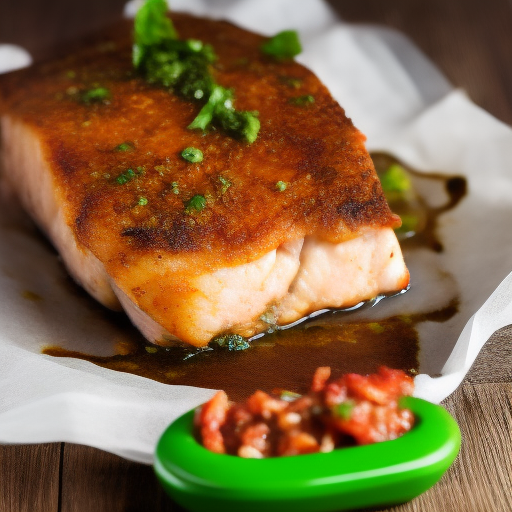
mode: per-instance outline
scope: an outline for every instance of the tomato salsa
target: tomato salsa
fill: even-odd
[[[357,374],[347,374],[330,382],[331,371],[330,367],[319,367],[314,374],[310,391],[304,395],[277,390],[274,396],[258,390],[243,403],[230,403],[225,392],[220,391],[208,402],[196,411],[195,424],[199,439],[206,448],[214,452],[230,454],[248,458],[259,458],[331,451],[336,448],[374,443],[397,438],[413,427],[414,419],[412,412],[399,406],[399,398],[413,394],[413,378],[402,371],[381,366],[377,373],[365,376]]]

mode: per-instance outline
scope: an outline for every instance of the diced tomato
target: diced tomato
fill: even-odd
[[[401,396],[413,394],[413,379],[402,371],[381,367],[376,374],[369,375],[347,374],[329,383],[330,367],[320,367],[315,372],[310,393],[290,401],[275,398],[262,391],[257,391],[243,404],[230,405],[224,392],[217,393],[202,409],[197,417],[196,425],[199,429],[204,445],[211,450],[220,453],[231,453],[246,457],[286,456],[332,450],[351,439],[354,444],[366,444],[394,439],[409,430],[415,421],[411,411],[399,408],[398,400]]]
[[[223,438],[220,429],[224,424],[226,419],[226,413],[228,409],[228,397],[224,391],[218,391],[210,401],[203,405],[198,416],[198,422],[200,427],[200,431],[203,444],[207,449],[217,453],[225,453],[225,447]]]
[[[318,442],[310,433],[298,431],[293,431],[282,436],[279,443],[277,455],[282,456],[298,455],[300,454],[315,453],[320,450],[320,446]]]
[[[247,400],[247,405],[251,413],[254,414],[260,415],[267,419],[270,419],[272,415],[284,409],[288,405],[285,401],[273,398],[268,394],[258,390]]]
[[[316,369],[313,379],[311,389],[312,392],[319,392],[323,390],[327,381],[330,377],[331,373],[331,367],[320,367]]]
[[[333,382],[326,385],[324,393],[324,398],[326,406],[330,408],[341,403],[345,401],[347,397],[347,387],[343,380],[339,379],[338,381]]]
[[[261,455],[263,457],[270,455],[270,442],[269,438],[270,432],[270,426],[263,422],[259,422],[246,428],[241,436],[241,445],[238,451],[247,453],[254,453],[253,450],[257,450]],[[252,450],[248,452],[246,447],[250,447]]]

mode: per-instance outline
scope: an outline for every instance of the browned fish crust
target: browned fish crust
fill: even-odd
[[[196,38],[212,44],[219,59],[215,66],[215,81],[227,87],[234,87],[237,109],[259,112],[261,128],[257,141],[250,145],[213,130],[206,134],[186,129],[201,107],[142,80],[131,65],[131,22],[123,22],[73,54],[0,77],[0,112],[20,119],[35,130],[54,175],[55,184],[62,198],[68,222],[74,229],[77,239],[105,264],[106,270],[116,279],[143,255],[155,263],[163,254],[191,272],[236,265],[256,259],[286,241],[312,234],[337,244],[358,235],[363,227],[395,226],[399,221],[389,210],[362,136],[318,79],[299,63],[278,61],[262,54],[259,49],[264,38],[226,23],[176,14],[172,16],[181,38]],[[107,87],[112,95],[108,103],[85,104],[77,99],[80,92],[96,87]],[[189,145],[203,150],[204,161],[196,164],[186,162],[179,154]],[[185,203],[198,193],[206,198],[207,207],[200,212],[186,213]],[[137,175],[122,186],[115,179],[131,168]],[[305,106],[294,105],[293,98],[311,94],[315,101]],[[116,151],[117,145],[127,142],[134,146],[132,151]],[[287,183],[283,192],[275,186],[278,181]],[[231,184],[223,186],[222,178]]]

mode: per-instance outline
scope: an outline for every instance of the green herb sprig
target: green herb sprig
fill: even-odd
[[[118,176],[116,178],[116,182],[121,185],[123,185],[128,182],[135,178],[136,174],[133,170],[134,169],[129,169]]]
[[[182,158],[187,161],[193,163],[199,163],[203,161],[203,154],[201,150],[197,148],[191,147],[186,147],[181,153]]]
[[[278,59],[291,59],[302,52],[302,48],[297,31],[291,30],[286,30],[281,32],[280,32],[264,43],[261,47],[261,51],[266,54],[274,57]]]
[[[96,103],[103,103],[107,101],[111,98],[111,94],[108,88],[102,87],[96,87],[91,89],[86,90],[80,93],[80,99],[83,103],[87,104]]]
[[[219,175],[218,179],[221,184],[221,195],[225,194],[226,192],[232,184],[229,180],[224,177],[220,175]]]
[[[248,349],[251,345],[245,338],[240,335],[236,334],[225,334],[217,337],[213,339],[211,343],[217,344],[221,348],[226,349],[230,351],[239,351]]]
[[[144,167],[137,167],[135,172],[131,167],[124,172],[118,175],[115,180],[118,184],[123,185],[130,181],[131,181],[138,176],[141,176],[145,171]]]
[[[206,200],[204,196],[200,195],[195,195],[189,200],[185,204],[185,211],[188,215],[194,212],[199,212],[203,210],[206,206]]]
[[[162,86],[191,101],[205,102],[204,106],[188,128],[205,130],[211,125],[219,127],[233,136],[251,143],[256,140],[260,127],[256,112],[236,111],[233,105],[233,91],[216,84],[211,71],[211,66],[217,58],[212,47],[194,39],[180,40],[171,20],[167,16],[167,5],[165,0],[147,0],[139,10],[135,18],[134,29],[133,66],[141,72],[148,82]]]
[[[123,142],[115,147],[114,150],[114,151],[119,152],[127,152],[132,151],[135,149],[133,144],[129,142]]]
[[[310,95],[301,95],[303,96],[293,97],[288,100],[290,104],[297,106],[307,106],[312,104],[316,102],[314,96]]]

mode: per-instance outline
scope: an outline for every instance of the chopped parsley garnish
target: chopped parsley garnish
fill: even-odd
[[[149,346],[145,346],[145,351],[150,354],[153,354],[158,352],[158,351],[157,347]]]
[[[275,186],[277,190],[281,192],[287,189],[287,184],[286,183],[282,181],[278,181]]]
[[[298,34],[293,30],[287,30],[280,32],[266,42],[261,47],[261,52],[279,59],[291,59],[301,53],[302,49]]]
[[[218,176],[220,177],[218,178],[222,186],[221,189],[221,194],[224,194],[232,184],[230,181],[222,176]]]
[[[126,152],[131,151],[134,149],[134,145],[133,144],[128,142],[124,142],[115,147],[114,150],[120,152]]]
[[[147,205],[148,203],[148,199],[145,197],[140,197],[138,201],[138,205],[143,206]]]
[[[204,196],[200,195],[194,195],[190,200],[185,203],[185,212],[189,214],[194,212],[195,211],[199,212],[203,210],[206,206],[206,200]]]
[[[217,345],[222,348],[226,348],[230,351],[237,351],[249,349],[251,345],[245,338],[240,335],[236,334],[227,334],[215,338],[211,341]]]
[[[212,123],[218,125],[227,132],[237,137],[241,137],[250,143],[255,142],[260,128],[260,124],[257,112],[237,111],[233,108],[233,91],[218,85],[214,84],[207,102],[193,121],[188,127],[190,129],[200,129],[204,131]]]
[[[306,106],[314,103],[315,102],[315,98],[311,95],[304,95],[302,96],[294,97],[289,99],[289,103],[290,103],[297,106]]]
[[[166,17],[167,7],[167,3],[163,0],[148,0],[138,11],[134,21],[134,31],[135,37],[132,56],[134,66],[137,68],[141,65],[148,53],[153,51],[153,46],[160,44],[163,40],[170,39],[177,39],[178,35],[170,19]]]
[[[303,82],[303,80],[299,78],[295,78],[286,76],[283,76],[279,77],[280,82],[284,84],[293,89],[298,89],[302,86]]]
[[[193,147],[187,147],[182,151],[181,156],[187,161],[193,163],[197,163],[202,162],[203,158],[203,154],[201,150]]]
[[[179,187],[177,182],[172,182],[171,186],[172,188],[172,192],[177,195],[179,194]]]
[[[382,187],[385,193],[392,192],[397,192],[402,193],[411,189],[411,182],[406,170],[400,164],[392,164],[380,177]]]
[[[136,173],[131,168],[126,171],[118,176],[117,177],[116,179],[117,183],[122,185],[132,180],[136,175]]]
[[[205,130],[211,125],[220,127],[231,135],[245,140],[250,143],[256,140],[260,125],[255,113],[235,110],[233,103],[233,91],[217,85],[212,74],[212,65],[217,58],[211,46],[194,39],[180,40],[170,19],[166,16],[167,6],[165,0],[147,0],[136,15],[133,54],[133,64],[144,76],[147,81],[167,88],[186,99],[206,103],[188,128]]]
[[[102,87],[97,87],[81,92],[80,97],[81,101],[86,104],[97,103],[104,102],[110,99],[111,95],[109,89]]]

